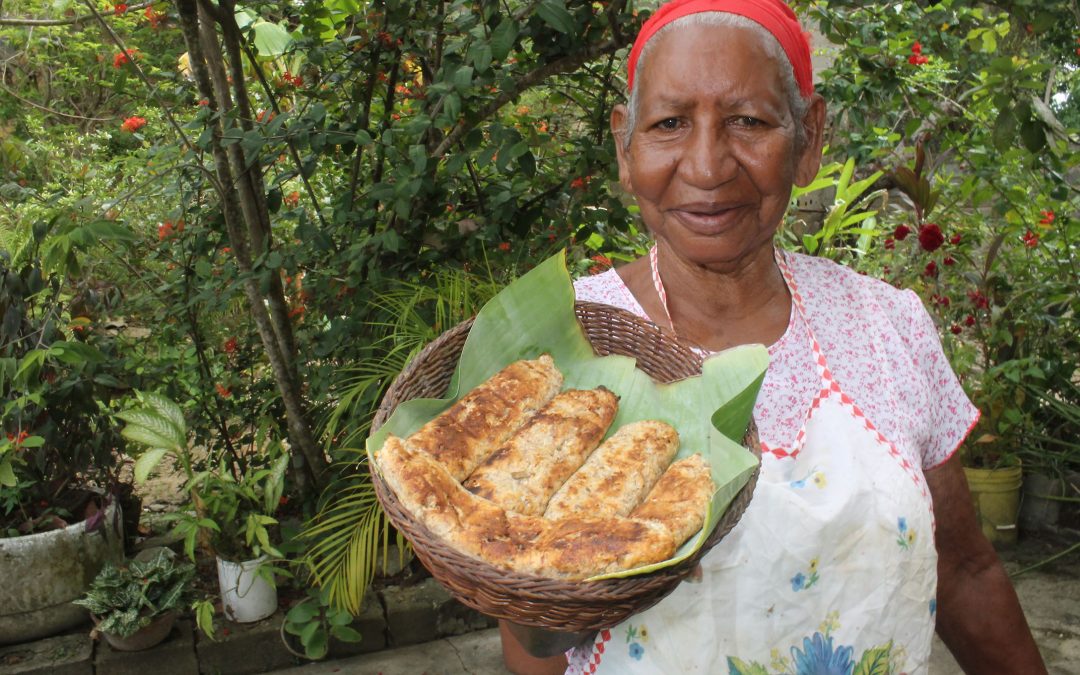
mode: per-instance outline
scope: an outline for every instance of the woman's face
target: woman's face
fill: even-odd
[[[800,151],[795,147],[796,125],[784,93],[779,66],[761,47],[759,38],[747,29],[727,26],[681,26],[656,37],[639,73],[639,106],[637,122],[628,148],[617,138],[620,180],[636,197],[644,220],[656,238],[665,242],[678,257],[690,263],[715,269],[731,268],[769,244],[787,208],[793,183],[804,185],[814,179],[820,159],[820,131],[825,110],[819,96],[809,108],[807,146]],[[626,109],[620,105],[612,114],[612,127],[618,132],[625,124]]]

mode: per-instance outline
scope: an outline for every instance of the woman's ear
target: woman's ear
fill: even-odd
[[[617,156],[620,186],[628,192],[632,193],[629,165],[629,151],[626,143],[629,131],[626,127],[628,116],[628,108],[623,104],[618,104],[612,109],[610,117],[610,126],[613,136]]]
[[[804,146],[799,150],[795,175],[795,184],[803,188],[812,182],[816,176],[820,167],[823,144],[826,112],[824,99],[819,94],[813,94],[812,99],[801,122],[806,132]]]

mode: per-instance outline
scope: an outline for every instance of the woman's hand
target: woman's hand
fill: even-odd
[[[958,457],[954,455],[950,460],[926,473],[926,479],[932,497],[936,520],[936,543],[938,554],[937,631],[966,673],[1018,673],[1035,675],[1047,672],[1030,631],[1014,590],[996,553],[979,528],[968,486]]]

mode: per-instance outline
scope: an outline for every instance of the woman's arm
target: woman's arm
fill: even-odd
[[[993,548],[979,528],[970,492],[958,456],[954,456],[925,474],[933,502],[937,523],[935,536],[938,555],[937,631],[966,673],[1018,673],[1035,675],[1047,672],[1010,581]]]

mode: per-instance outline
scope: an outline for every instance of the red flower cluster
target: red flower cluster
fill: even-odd
[[[950,239],[950,244],[954,245],[959,245],[962,240],[961,234],[954,234]]]
[[[911,54],[908,58],[909,64],[920,66],[928,63],[929,58],[923,55],[922,54],[922,45],[917,41],[913,43],[911,50]]]
[[[938,224],[928,223],[921,226],[918,237],[921,247],[928,252],[932,252],[941,247],[945,240],[944,236]]]
[[[968,291],[968,297],[976,308],[977,309],[989,309],[989,299],[980,292],[976,290],[977,291]]]
[[[587,175],[585,176],[577,177],[571,181],[570,186],[573,189],[584,189],[588,184],[591,178],[592,177]]]
[[[950,331],[954,334],[959,334],[961,333],[963,329],[958,324],[954,324],[950,327]]]
[[[131,116],[133,117],[126,118],[121,125],[121,130],[129,133],[133,133],[143,128],[147,124],[147,120],[145,118],[138,116]]]
[[[198,106],[205,107],[209,106],[209,100],[205,98],[200,100],[199,100],[197,104]]]
[[[949,297],[935,294],[931,296],[931,301],[936,305],[946,308],[951,305],[951,301]]]
[[[935,261],[930,261],[926,266],[923,271],[923,275],[929,277],[937,277],[938,273],[937,265]]]
[[[268,123],[274,119],[275,115],[273,111],[259,110],[256,115],[255,121],[260,123],[264,122]]]
[[[894,231],[893,236],[896,241],[903,241],[910,233],[912,229],[905,225],[898,225]]]
[[[503,242],[498,245],[498,249],[501,251],[505,252],[509,252],[511,250],[511,246],[509,242]]]
[[[1029,248],[1034,248],[1038,246],[1039,242],[1039,236],[1028,229],[1022,238],[1024,245]]]
[[[113,63],[113,67],[117,69],[132,60],[136,59],[139,55],[139,50],[132,48],[134,49],[128,49],[114,55]]]
[[[163,22],[166,20],[167,16],[166,12],[162,11],[155,11],[152,5],[146,7],[144,14],[145,18],[149,21],[150,25],[153,30],[158,30]]]
[[[231,397],[231,389],[228,388],[219,383],[215,384],[215,388],[218,394],[224,398],[228,398]]]
[[[389,33],[385,31],[379,31],[376,36],[379,42],[386,48],[391,48],[395,46],[400,47],[402,46],[403,42],[401,38],[396,39]]]
[[[295,87],[303,87],[303,78],[299,75],[292,75],[289,71],[285,71],[281,77],[277,79],[277,84],[280,88],[289,85]]]
[[[236,352],[237,346],[237,337],[230,337],[224,342],[223,347],[223,351],[228,354],[232,354]]]
[[[612,266],[612,261],[608,257],[598,253],[590,258],[595,264],[589,267],[589,274],[597,274]]]
[[[174,225],[169,221],[165,221],[158,226],[158,233],[159,241],[163,241],[174,234]]]
[[[21,429],[17,435],[13,433],[8,433],[7,436],[8,441],[12,443],[15,448],[19,448],[29,435],[27,431]]]
[[[295,208],[298,204],[299,200],[299,195],[298,191],[293,191],[287,195],[283,199],[284,203],[291,208]]]
[[[124,14],[128,9],[128,5],[124,3],[119,3],[113,6],[113,10],[114,14],[118,16]]]
[[[884,241],[884,248],[887,250],[895,250],[895,239],[892,237],[887,237]]]
[[[950,255],[946,255],[942,261],[945,266],[953,266],[956,262],[954,258]]]
[[[1039,222],[1041,225],[1048,226],[1052,225],[1055,219],[1055,214],[1053,210],[1042,210],[1041,213],[1042,217]]]
[[[975,325],[976,321],[974,315],[968,314],[965,318],[964,322],[966,326],[971,327]]]

